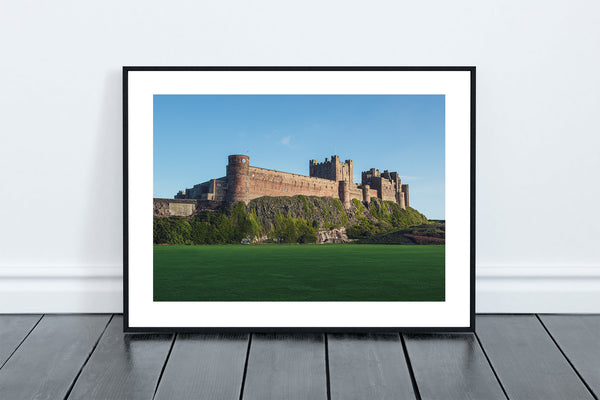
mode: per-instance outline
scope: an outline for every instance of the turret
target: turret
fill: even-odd
[[[244,155],[230,155],[228,158],[228,163],[226,171],[227,183],[228,186],[227,191],[227,201],[230,203],[243,202],[247,203],[249,200],[249,157]]]
[[[339,198],[345,209],[349,209],[350,207],[350,199],[349,186],[349,182],[347,181],[339,181]]]
[[[399,192],[398,195],[398,203],[401,209],[406,209],[405,197],[403,192]]]
[[[370,190],[370,185],[366,184],[363,184],[362,187],[363,201],[366,202],[370,202],[369,192]]]
[[[401,190],[404,195],[404,198],[405,206],[408,207],[410,206],[409,199],[409,185],[407,184],[402,184],[401,186]]]

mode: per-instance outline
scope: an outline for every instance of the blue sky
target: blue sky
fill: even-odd
[[[362,171],[374,168],[399,172],[403,183],[409,183],[410,204],[431,219],[444,219],[445,131],[445,99],[443,95],[154,95],[154,197],[172,198],[178,191],[213,178],[225,176],[228,154],[247,154],[250,158],[250,165],[307,175],[309,159],[321,161],[336,154],[343,160],[352,158],[354,167],[354,183],[360,183]]]

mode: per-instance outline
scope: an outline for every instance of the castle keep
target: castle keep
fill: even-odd
[[[175,199],[194,199],[221,203],[248,202],[253,199],[264,196],[294,196],[298,195],[328,197],[338,198],[345,208],[350,208],[350,200],[369,201],[373,197],[384,200],[397,202],[402,209],[409,207],[408,184],[402,184],[398,173],[386,170],[382,172],[373,168],[368,171],[362,172],[362,182],[358,184],[353,183],[353,164],[352,160],[341,161],[339,156],[335,155],[321,163],[314,160],[309,160],[309,176],[300,175],[256,167],[250,165],[248,156],[242,155],[229,155],[226,170],[226,176],[214,179],[198,184],[175,195]]]

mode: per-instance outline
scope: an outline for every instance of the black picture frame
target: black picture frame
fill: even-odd
[[[355,332],[404,332],[408,333],[425,332],[473,332],[475,327],[475,222],[476,200],[475,196],[476,134],[476,67],[472,66],[371,66],[367,67],[345,66],[288,66],[284,67],[228,66],[209,66],[199,67],[177,66],[124,66],[122,70],[123,88],[123,297],[124,333],[171,333],[175,332],[190,333],[213,333],[217,332],[230,333],[271,332],[313,332],[332,333]],[[129,102],[131,94],[129,90],[130,73],[140,71],[282,71],[416,71],[420,72],[439,71],[443,72],[460,71],[469,73],[470,97],[470,150],[470,199],[469,278],[469,326],[452,326],[418,327],[420,326],[396,327],[345,327],[326,326],[304,327],[266,327],[262,326],[224,327],[156,326],[131,326],[130,321],[130,251],[130,225],[129,214],[130,164],[129,121],[130,113]]]

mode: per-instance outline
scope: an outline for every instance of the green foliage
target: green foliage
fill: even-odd
[[[175,217],[168,217],[164,218],[154,217],[154,244],[220,244],[239,243],[244,237],[260,235],[262,230],[255,213],[248,214],[243,203],[239,203],[232,207],[215,211],[203,211],[191,218]]]
[[[158,217],[154,217],[153,223],[154,227],[153,231],[154,233],[153,242],[156,244],[191,244],[191,238],[192,228],[190,224],[185,218],[179,217],[162,218]]]
[[[357,201],[353,204],[359,203],[361,207],[358,216],[358,223],[347,228],[347,234],[349,238],[358,239],[365,239],[379,237],[383,234],[404,228],[427,223],[427,219],[417,211],[409,207],[405,210],[401,209],[397,203],[388,201],[383,201],[373,197],[368,210],[375,220],[366,218],[362,213],[362,203]]]
[[[303,205],[303,209],[307,217],[309,217],[310,216],[309,207],[306,197],[304,195],[300,195],[297,197],[299,197]]]
[[[366,206],[356,198],[352,200],[357,212],[347,213],[340,201],[329,197],[301,196],[292,197],[264,197],[253,200],[247,206],[242,202],[214,211],[203,211],[192,217],[154,217],[154,244],[238,244],[246,237],[261,237],[265,235],[284,243],[316,243],[318,229],[333,229],[345,225],[349,237],[363,239],[409,227],[429,223],[424,216],[412,208],[402,209],[395,202],[383,201],[375,198]]]
[[[355,239],[371,237],[381,232],[382,231],[381,227],[372,221],[365,217],[359,215],[359,223],[348,227],[346,231],[349,238]]]
[[[363,206],[362,202],[357,199],[352,199],[352,201],[357,211],[358,216],[359,215],[362,215],[363,210]]]
[[[204,211],[193,217],[191,221],[192,231],[192,240],[194,244],[221,244],[232,243],[235,235],[232,223],[223,210],[218,211]]]
[[[338,210],[340,213],[342,221],[342,225],[346,225],[348,222],[348,218],[346,213],[339,199],[334,199],[335,204],[338,209]]]
[[[445,223],[437,221],[439,222],[428,222],[424,224],[407,228],[385,232],[371,236],[364,236],[356,243],[365,244],[424,244],[428,245],[435,244],[437,245],[444,244],[445,234]]]
[[[416,225],[419,225],[427,222],[426,217],[414,209],[409,207],[405,210],[401,209],[397,203],[388,201],[383,201],[375,198],[370,205],[369,210],[372,215],[379,220],[387,222],[394,228],[403,228]]]
[[[233,230],[232,236],[230,240],[231,243],[239,243],[244,238],[248,236],[256,236],[260,235],[261,229],[256,216],[255,212],[248,214],[244,203],[240,202],[234,206],[230,213],[230,218]]]
[[[268,235],[282,243],[315,243],[317,240],[316,229],[311,226],[304,220],[300,218],[289,217],[280,215],[275,216],[275,229]]]

